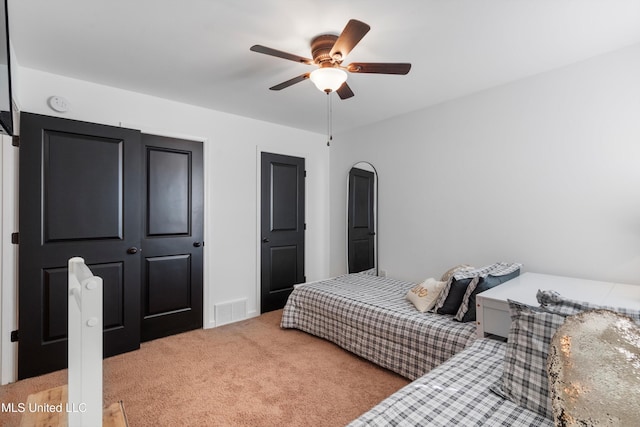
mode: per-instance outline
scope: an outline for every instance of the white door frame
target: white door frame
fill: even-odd
[[[0,384],[6,384],[17,380],[17,342],[11,342],[11,332],[17,329],[18,322],[17,299],[17,258],[18,254],[17,245],[11,244],[11,234],[18,231],[18,148],[12,145],[12,140],[11,136],[2,135],[0,139],[1,144],[0,151],[0,174],[1,180],[0,191],[1,195],[0,200],[1,229],[0,236],[0,340]]]

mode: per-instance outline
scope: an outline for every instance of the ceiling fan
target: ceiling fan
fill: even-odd
[[[318,69],[298,76],[271,87],[270,90],[280,90],[310,78],[319,90],[328,93],[335,91],[341,99],[348,99],[355,95],[346,82],[347,72],[355,73],[393,74],[406,75],[411,69],[411,63],[369,63],[357,62],[343,66],[342,63],[345,58],[370,29],[370,25],[352,18],[347,24],[339,36],[331,34],[322,34],[311,40],[311,49],[312,59],[307,58],[259,45],[252,46],[249,50],[309,65],[316,65]]]

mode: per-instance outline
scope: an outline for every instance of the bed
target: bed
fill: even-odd
[[[299,285],[292,292],[284,309],[281,324],[282,328],[295,328],[331,341],[349,351],[412,380],[418,378],[470,345],[476,338],[475,322],[464,323],[453,320],[453,316],[420,312],[404,297],[415,283],[360,273],[341,276],[326,280]]]
[[[378,426],[414,426],[418,425],[443,426],[461,425],[468,426],[554,426],[553,421],[497,395],[489,390],[490,386],[502,376],[506,343],[483,337],[475,341],[471,346],[454,356],[448,361],[401,389],[349,424],[349,427]]]

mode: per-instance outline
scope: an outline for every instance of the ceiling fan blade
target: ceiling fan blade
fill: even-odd
[[[360,21],[352,19],[347,24],[333,46],[330,52],[331,57],[339,61],[346,57],[349,53],[370,29],[369,25]],[[339,59],[335,56],[339,54]]]
[[[344,100],[350,98],[354,96],[354,94],[350,87],[348,86],[346,82],[344,82],[336,91],[336,92],[340,98],[340,99]]]
[[[271,90],[277,91],[288,87],[292,85],[300,82],[305,80],[309,78],[310,73],[306,73],[296,77],[269,88]]]
[[[352,63],[347,66],[347,71],[354,73],[367,73],[390,74],[406,75],[411,70],[411,63]]]
[[[255,45],[250,48],[251,52],[252,51],[281,58],[290,60],[295,62],[302,63],[310,65],[313,64],[313,59],[306,58],[293,54],[285,52],[270,48],[260,45]]]

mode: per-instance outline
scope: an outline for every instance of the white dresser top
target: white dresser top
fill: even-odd
[[[600,305],[640,309],[640,285],[634,285],[605,282],[558,276],[527,272],[500,285],[479,294],[484,298],[499,301],[513,300],[530,305],[537,306],[536,294],[538,290],[554,290],[564,297],[581,301],[586,301]]]

